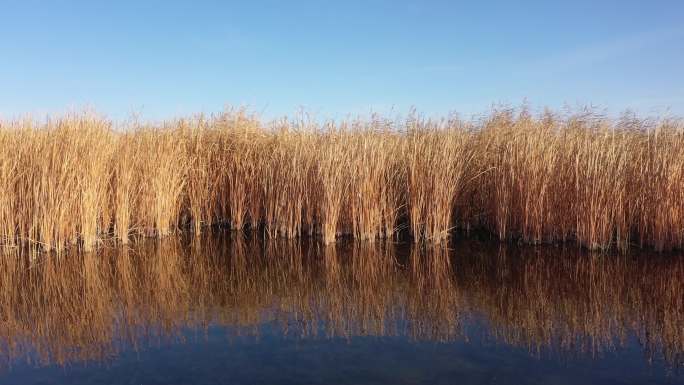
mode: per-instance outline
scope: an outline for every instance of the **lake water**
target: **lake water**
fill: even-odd
[[[193,239],[169,239],[141,242],[124,249],[106,247],[96,253],[55,256],[4,256],[0,262],[0,384],[543,384],[684,384],[684,256],[633,253],[628,256],[591,254],[578,251],[576,247],[521,247],[481,241],[457,241],[442,247],[418,247],[402,243],[341,243],[329,248],[309,241],[262,241],[224,233]]]

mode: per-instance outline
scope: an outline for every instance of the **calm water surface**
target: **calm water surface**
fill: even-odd
[[[105,249],[93,254],[31,257],[6,255],[0,262],[0,384],[556,384],[684,384],[684,257],[649,255],[590,255],[571,248],[505,246],[474,241],[460,241],[439,248],[383,243],[343,243],[330,248],[311,242],[261,241],[223,235],[194,240],[168,239],[161,242],[143,242],[126,249]]]

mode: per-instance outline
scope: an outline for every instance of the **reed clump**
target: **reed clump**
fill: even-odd
[[[495,110],[482,120],[426,119],[414,114],[403,120],[377,117],[322,123],[306,119],[265,122],[241,109],[154,124],[133,122],[124,127],[92,114],[77,114],[43,121],[23,120],[0,122],[0,240],[5,250],[24,245],[59,251],[73,246],[88,250],[109,239],[123,243],[141,236],[159,237],[187,228],[198,234],[207,226],[226,226],[236,230],[251,229],[272,238],[320,237],[327,244],[343,236],[366,240],[396,237],[403,228],[417,242],[438,243],[447,239],[455,228],[487,230],[501,238],[533,243],[574,241],[588,249],[628,249],[632,244],[664,250],[684,247],[684,126],[679,120],[650,120],[633,118],[609,119],[591,111],[564,115],[548,111],[537,115],[526,110]]]
[[[473,168],[469,167],[475,150],[472,145],[472,134],[458,121],[444,121],[438,122],[415,120],[410,120],[406,140],[406,201],[411,232],[415,241],[425,240],[438,242],[447,238],[452,227],[454,208]]]

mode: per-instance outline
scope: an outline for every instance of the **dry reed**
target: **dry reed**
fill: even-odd
[[[136,123],[124,130],[93,114],[73,115],[40,123],[30,120],[0,122],[0,241],[5,249],[28,244],[48,250],[61,250],[76,245],[87,250],[110,238],[126,244],[131,236],[162,236],[187,227],[198,233],[206,226],[218,225],[262,231],[268,237],[294,238],[304,235],[318,235],[327,244],[344,235],[362,240],[393,237],[404,227],[417,242],[439,243],[449,237],[453,228],[485,229],[504,239],[518,239],[528,243],[574,241],[590,249],[627,248],[635,244],[665,250],[684,247],[684,135],[680,120],[648,121],[627,117],[613,121],[589,112],[563,116],[547,112],[535,117],[526,110],[493,111],[485,120],[467,122],[456,119],[430,120],[413,115],[404,121],[375,118],[322,123],[304,119],[265,123],[241,110],[151,125]]]

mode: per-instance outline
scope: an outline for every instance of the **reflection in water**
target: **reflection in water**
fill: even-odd
[[[516,248],[470,242],[438,248],[411,247],[382,243],[353,243],[327,247],[314,243],[282,241],[274,242],[207,237],[197,241],[167,240],[137,244],[134,249],[103,250],[90,254],[30,258],[6,255],[0,261],[0,354],[6,367],[20,361],[43,364],[112,359],[126,349],[136,350],[171,340],[182,342],[184,329],[205,330],[211,325],[222,325],[237,335],[257,335],[264,322],[278,325],[279,332],[297,338],[352,337],[366,335],[407,337],[412,340],[467,341],[474,338],[528,349],[534,355],[556,353],[571,357],[579,354],[595,357],[636,340],[646,360],[662,360],[674,368],[684,364],[684,264],[681,258],[579,255],[577,251],[552,248]]]

